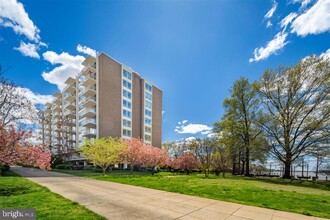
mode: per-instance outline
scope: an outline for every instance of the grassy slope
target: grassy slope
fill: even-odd
[[[98,219],[106,219],[90,211],[84,207],[76,203],[64,198],[57,194],[53,193],[45,187],[41,186],[26,179],[18,175],[13,172],[8,171],[5,176],[0,177],[0,207],[5,208],[36,208],[37,219]]]
[[[330,218],[330,182],[318,182],[314,183],[310,182],[291,181],[279,179],[252,178],[236,177],[230,177],[225,178],[213,176],[206,178],[201,175],[181,175],[173,176],[167,173],[161,173],[154,176],[137,173],[131,176],[126,173],[120,172],[115,172],[104,177],[99,173],[94,173],[90,171],[81,171],[61,170],[60,172],[70,173],[76,175],[94,178],[101,180],[110,181],[151,188],[180,193],[215,199],[268,208],[293,212],[308,215]]]

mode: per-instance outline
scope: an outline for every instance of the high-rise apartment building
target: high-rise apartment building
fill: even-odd
[[[41,115],[41,138],[43,143],[48,145],[54,154],[60,154],[68,160],[81,160],[78,150],[78,146],[81,145],[85,138],[98,138],[110,136],[126,139],[134,137],[143,139],[145,143],[150,144],[156,147],[161,147],[162,125],[162,91],[146,79],[144,79],[130,68],[120,63],[103,53],[96,57],[88,56],[83,62],[84,67],[80,73],[74,78],[68,78],[65,82],[67,86],[60,92],[54,94],[54,99],[52,103],[47,103],[46,108]]]

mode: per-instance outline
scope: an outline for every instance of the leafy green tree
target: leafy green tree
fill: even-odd
[[[256,124],[258,118],[259,112],[259,100],[257,96],[257,91],[254,85],[249,82],[247,78],[240,78],[239,80],[235,81],[233,86],[230,90],[231,96],[230,98],[225,99],[224,104],[225,110],[225,114],[220,125],[220,130],[225,131],[227,136],[225,142],[231,141],[233,142],[228,144],[233,148],[238,146],[235,144],[241,143],[243,148],[238,147],[239,153],[243,152],[243,169],[246,176],[250,176],[250,165],[251,155],[254,147],[258,147],[255,143],[262,133],[261,129]]]
[[[244,152],[243,143],[241,137],[239,133],[237,133],[238,129],[236,129],[236,125],[237,125],[229,113],[228,112],[223,116],[222,121],[216,122],[215,121],[214,126],[213,128],[214,132],[221,134],[219,142],[225,147],[226,156],[228,157],[228,163],[230,163],[232,167],[232,175],[240,174],[241,173],[241,169],[242,161],[244,162],[244,158],[242,156]]]
[[[228,162],[230,157],[228,157],[227,149],[225,145],[220,143],[219,139],[218,142],[217,140],[218,145],[215,150],[211,158],[211,167],[217,176],[222,172],[223,176],[224,177],[225,177],[225,173],[228,167]]]
[[[328,60],[318,57],[310,57],[302,60],[295,66],[287,67],[281,66],[274,70],[266,70],[257,86],[259,98],[262,103],[264,113],[260,124],[267,135],[268,142],[272,145],[272,152],[285,166],[284,178],[291,178],[290,174],[291,164],[303,153],[312,146],[317,148],[321,146],[329,140],[330,110],[329,100],[330,94],[330,64]]]
[[[123,155],[126,153],[127,149],[127,145],[121,140],[123,139],[117,138],[108,137],[106,138],[102,138],[93,140],[87,139],[86,139],[84,144],[81,148],[82,153],[86,156],[89,161],[101,167],[103,171],[103,175],[105,175],[107,169],[112,165],[119,163],[123,163]]]
[[[188,151],[193,153],[199,161],[200,162],[200,166],[203,171],[205,175],[205,177],[208,177],[210,173],[212,157],[214,150],[216,146],[216,142],[211,139],[208,138],[204,139],[197,138],[194,140],[185,142],[184,145],[188,150]]]

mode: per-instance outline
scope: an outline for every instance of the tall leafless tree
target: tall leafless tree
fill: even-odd
[[[15,125],[16,127],[20,123],[35,121],[36,119],[36,110],[34,105],[28,99],[25,94],[23,90],[18,87],[12,82],[3,76],[3,73],[0,68],[0,127],[5,128],[10,125]]]
[[[258,85],[258,93],[265,113],[259,123],[267,135],[269,142],[272,146],[272,152],[285,166],[284,178],[290,178],[290,172],[291,164],[308,148],[312,146],[320,146],[329,139],[330,111],[329,97],[330,93],[330,65],[329,60],[313,56],[300,61],[296,66],[288,67],[281,66],[274,70],[269,70],[265,71]]]

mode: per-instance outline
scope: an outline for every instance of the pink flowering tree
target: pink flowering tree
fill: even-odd
[[[46,149],[42,146],[32,146],[34,145],[23,146],[24,141],[31,136],[31,132],[22,130],[17,130],[12,126],[6,129],[2,127],[0,129],[0,164],[17,165],[21,165],[26,166],[37,167],[41,169],[50,169],[51,153],[44,150]]]
[[[144,150],[142,151],[144,156],[142,162],[142,166],[146,168],[152,168],[152,176],[154,173],[155,167],[159,165],[162,166],[166,165],[168,160],[168,154],[165,150],[148,145],[144,144],[142,148]]]
[[[168,160],[168,154],[165,150],[151,146],[151,145],[144,144],[142,140],[135,138],[130,139],[132,140],[127,140],[126,143],[128,147],[127,154],[126,152],[125,158],[126,162],[131,165],[131,174],[134,166],[138,166],[146,168],[152,168],[153,170],[152,174],[154,174],[154,168],[159,165],[163,166],[167,164]]]
[[[196,168],[200,167],[200,163],[194,155],[190,153],[184,153],[172,161],[172,164],[173,168],[183,170],[185,171],[188,176],[190,170]]]
[[[20,146],[18,149],[19,155],[19,159],[18,164],[25,166],[32,167],[36,167],[45,170],[50,170],[51,168],[51,162],[50,164],[51,158],[51,153],[46,151],[44,146],[36,146],[30,145],[28,146]]]
[[[26,139],[30,136],[30,132],[29,132],[22,130],[16,131],[14,127],[12,126],[7,127],[9,128],[0,127],[0,163],[9,165],[14,164],[19,160],[19,154],[18,150],[17,150],[20,145],[20,142],[25,140]]]
[[[131,167],[131,174],[132,174],[134,166],[140,166],[142,165],[143,151],[144,150],[143,148],[144,144],[142,140],[137,138],[133,138],[124,142],[127,144],[127,151],[125,155],[124,154],[124,159]]]

